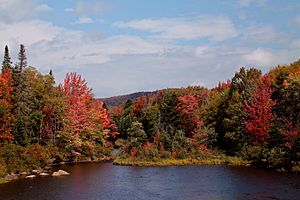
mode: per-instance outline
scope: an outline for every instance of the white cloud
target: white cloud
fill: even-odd
[[[239,5],[244,7],[249,6],[252,4],[254,4],[260,6],[265,6],[267,2],[267,0],[239,0],[238,3],[239,1]]]
[[[252,41],[256,43],[268,43],[272,42],[275,43],[282,42],[287,39],[286,34],[276,31],[270,26],[262,26],[254,25],[243,29],[242,33],[243,35],[244,40],[245,40],[248,42]]]
[[[73,8],[66,8],[65,11],[74,13],[81,16],[92,15],[96,15],[101,14],[106,11],[110,9],[111,9],[111,5],[101,0],[93,0],[89,1],[77,0]]]
[[[91,18],[87,17],[79,17],[79,19],[73,23],[76,24],[89,24],[93,23],[93,20]]]
[[[227,17],[217,16],[200,16],[193,18],[177,18],[151,19],[136,20],[127,22],[118,22],[114,23],[114,27],[125,28],[131,28],[151,32],[155,34],[160,38],[169,40],[176,39],[181,39],[190,40],[207,38],[211,40],[217,41],[221,41],[227,39],[235,37],[238,35],[238,32],[234,25]]]
[[[258,48],[254,50],[243,56],[243,57],[247,63],[248,64],[256,66],[264,66],[268,67],[272,65],[274,62],[275,57],[274,57],[272,53],[264,49]]]
[[[299,27],[300,29],[300,15],[296,15],[298,16],[295,16],[294,21],[295,25]]]
[[[71,67],[79,67],[84,65],[99,64],[110,61],[114,56],[125,55],[145,55],[149,54],[157,56],[157,57],[184,51],[183,47],[178,47],[167,44],[163,44],[159,42],[148,41],[134,36],[124,35],[105,37],[101,31],[89,33],[89,32],[71,30],[56,26],[51,23],[39,20],[31,20],[24,22],[16,22],[8,24],[0,23],[1,34],[0,37],[0,46],[4,47],[7,43],[15,55],[19,44],[24,44],[28,50],[29,63],[35,66],[43,68],[48,66],[55,61],[59,62],[59,65],[63,65]]]
[[[300,48],[300,39],[295,39],[297,40],[293,40],[291,43],[291,47],[296,48]]]
[[[36,13],[34,12],[37,4],[36,5],[36,0],[26,0],[26,3],[23,2],[25,1],[19,0],[0,0],[0,21],[6,22],[8,23],[18,21],[22,21],[33,17]]]
[[[39,4],[41,5],[37,5],[35,9],[36,11],[41,12],[48,12],[53,10],[54,9],[49,6],[50,5],[44,4]]]

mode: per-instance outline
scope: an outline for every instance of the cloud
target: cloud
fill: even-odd
[[[300,39],[295,39],[297,40],[293,40],[291,43],[291,47],[294,48],[300,48]]]
[[[272,53],[264,49],[258,48],[251,52],[243,56],[243,57],[247,63],[248,64],[256,66],[256,65],[261,66],[270,66],[275,62],[273,62],[275,57],[272,54]]]
[[[45,4],[39,4],[37,0],[26,0],[25,4],[24,1],[20,0],[0,0],[0,22],[6,23],[10,23],[23,21],[30,20],[36,17],[39,13],[44,12],[48,12],[53,10],[49,5]]]
[[[54,9],[49,6],[50,5],[44,4],[39,4],[41,5],[37,5],[35,9],[36,11],[41,12],[48,12],[53,10]]]
[[[298,16],[295,16],[294,20],[294,24],[298,27],[300,28],[300,15],[296,15]]]
[[[35,0],[27,0],[25,4],[24,1],[20,0],[0,0],[0,21],[8,23],[18,21],[23,21],[31,18],[36,15],[35,9],[37,5]]]
[[[76,24],[89,24],[93,23],[93,20],[91,18],[87,17],[79,17],[79,19],[73,23]]]
[[[73,8],[66,8],[65,11],[70,12],[72,12],[78,15],[83,16],[97,15],[101,14],[106,11],[111,9],[112,6],[109,4],[101,0],[93,0],[89,1],[77,0]]]
[[[249,5],[254,4],[260,6],[265,6],[267,4],[267,0],[239,0],[238,2],[240,6],[244,7],[251,6]]]
[[[51,23],[40,20],[30,20],[25,22],[21,21],[7,24],[0,23],[1,34],[0,37],[0,47],[8,44],[15,54],[18,49],[18,44],[25,44],[26,48],[30,49],[28,55],[31,64],[40,67],[46,67],[55,60],[61,65],[69,66],[69,68],[75,67],[79,67],[83,65],[104,63],[110,61],[114,56],[127,55],[133,55],[133,56],[150,54],[158,57],[161,56],[166,56],[184,51],[184,48],[175,46],[165,43],[149,41],[136,36],[124,35],[111,36],[105,37],[101,31],[95,31],[91,32],[72,30],[57,26],[56,26]]]
[[[244,28],[242,32],[243,38],[245,41],[249,42],[251,41],[257,43],[276,43],[285,41],[286,39],[287,38],[285,33],[276,31],[270,26],[265,26],[267,25],[262,26],[255,25],[248,27]]]
[[[191,40],[200,39],[205,39],[205,38],[216,41],[220,41],[235,37],[238,35],[238,32],[234,25],[227,17],[219,16],[200,16],[193,18],[173,18],[153,19],[149,19],[135,20],[127,22],[117,22],[112,25],[119,28],[131,28],[150,32],[154,34],[158,37],[162,39],[172,40],[177,39]]]

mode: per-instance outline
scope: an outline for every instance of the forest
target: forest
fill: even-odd
[[[62,84],[55,84],[54,76],[51,70],[44,75],[37,71],[34,67],[28,66],[24,45],[20,45],[17,62],[13,64],[7,46],[5,47],[0,82],[0,176],[4,176],[8,173],[19,173],[45,167],[50,164],[65,162],[94,161],[104,159],[113,159],[115,164],[132,165],[210,164],[250,165],[285,171],[300,171],[300,60],[288,65],[277,66],[264,74],[257,68],[240,68],[231,79],[225,82],[220,82],[215,88],[208,88],[197,86],[192,86],[184,88],[172,88],[159,91],[153,95],[141,96],[135,100],[129,100],[122,105],[109,108],[100,100],[95,98],[85,79],[75,72],[67,74]]]

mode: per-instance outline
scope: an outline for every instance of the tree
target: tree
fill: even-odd
[[[14,129],[13,133],[18,144],[22,145],[26,145],[30,143],[30,138],[33,134],[30,128],[31,124],[31,120],[32,106],[33,101],[32,98],[32,91],[29,85],[30,80],[26,77],[24,73],[24,69],[27,65],[24,45],[20,45],[20,50],[18,59],[18,62],[12,71],[13,83],[13,113],[15,118],[15,122]]]
[[[61,88],[67,98],[65,103],[67,107],[66,114],[67,120],[64,129],[65,134],[71,135],[72,141],[72,145],[75,147],[81,147],[82,142],[79,136],[86,133],[93,129],[93,122],[90,120],[89,115],[88,104],[91,104],[92,96],[91,89],[87,87],[87,82],[79,75],[75,73],[68,73],[64,79],[64,83]]]
[[[9,50],[7,45],[6,44],[4,54],[4,58],[2,64],[2,74],[6,68],[7,69],[11,72],[12,69],[11,64],[12,64],[11,59],[9,55]]]
[[[3,142],[12,140],[13,138],[12,132],[13,128],[13,120],[14,118],[11,112],[12,106],[12,98],[11,100],[12,94],[12,89],[13,91],[12,84],[12,77],[9,68],[4,68],[1,74],[0,75],[0,141]]]
[[[180,118],[180,125],[182,129],[188,136],[192,136],[197,130],[200,127],[201,123],[200,116],[200,112],[196,97],[194,95],[190,94],[186,94],[186,95],[178,97],[178,103],[176,107],[176,108],[179,112]]]
[[[174,135],[177,128],[178,128],[179,124],[179,113],[176,107],[178,103],[178,100],[177,95],[175,92],[175,91],[170,90],[166,90],[159,98],[158,96],[158,102],[161,119],[161,128],[168,133],[172,135]]]
[[[25,52],[25,46],[22,44],[21,43],[19,52],[18,57],[18,63],[17,65],[20,71],[22,71],[27,65],[27,60]]]
[[[253,138],[253,140],[261,143],[266,142],[269,137],[269,133],[271,126],[272,121],[274,120],[274,116],[272,112],[272,107],[276,104],[271,98],[272,90],[270,86],[270,79],[266,76],[262,78],[261,82],[255,90],[253,91],[251,99],[249,102],[244,102],[243,108],[247,116],[248,117],[244,120],[245,128],[246,132]]]
[[[132,124],[130,128],[128,130],[128,141],[131,147],[139,147],[143,146],[147,139],[147,136],[144,130],[143,131],[143,127],[142,123],[138,122],[132,122]]]
[[[245,117],[245,114],[243,110],[243,102],[249,100],[253,90],[258,82],[261,72],[255,68],[251,68],[247,70],[245,68],[241,68],[234,76],[231,81],[230,87],[225,87],[224,90],[219,93],[220,96],[215,98],[215,103],[211,104],[214,106],[207,106],[213,111],[212,116],[215,117],[208,116],[206,117],[212,125],[209,125],[215,130],[217,137],[216,136],[218,146],[226,151],[233,154],[239,151],[244,145],[247,140],[247,136],[244,132],[244,126],[243,121]],[[217,91],[223,88],[216,88],[215,92]]]

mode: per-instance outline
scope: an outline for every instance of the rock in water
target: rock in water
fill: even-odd
[[[63,170],[59,170],[57,171],[52,173],[52,176],[62,176],[69,175],[71,174]]]
[[[43,172],[38,175],[42,176],[49,176],[49,174],[44,172]]]
[[[24,178],[35,178],[37,176],[35,175],[29,175]]]
[[[63,170],[62,170],[57,171],[61,174],[60,175],[64,176],[65,175],[69,175],[71,174]]]

